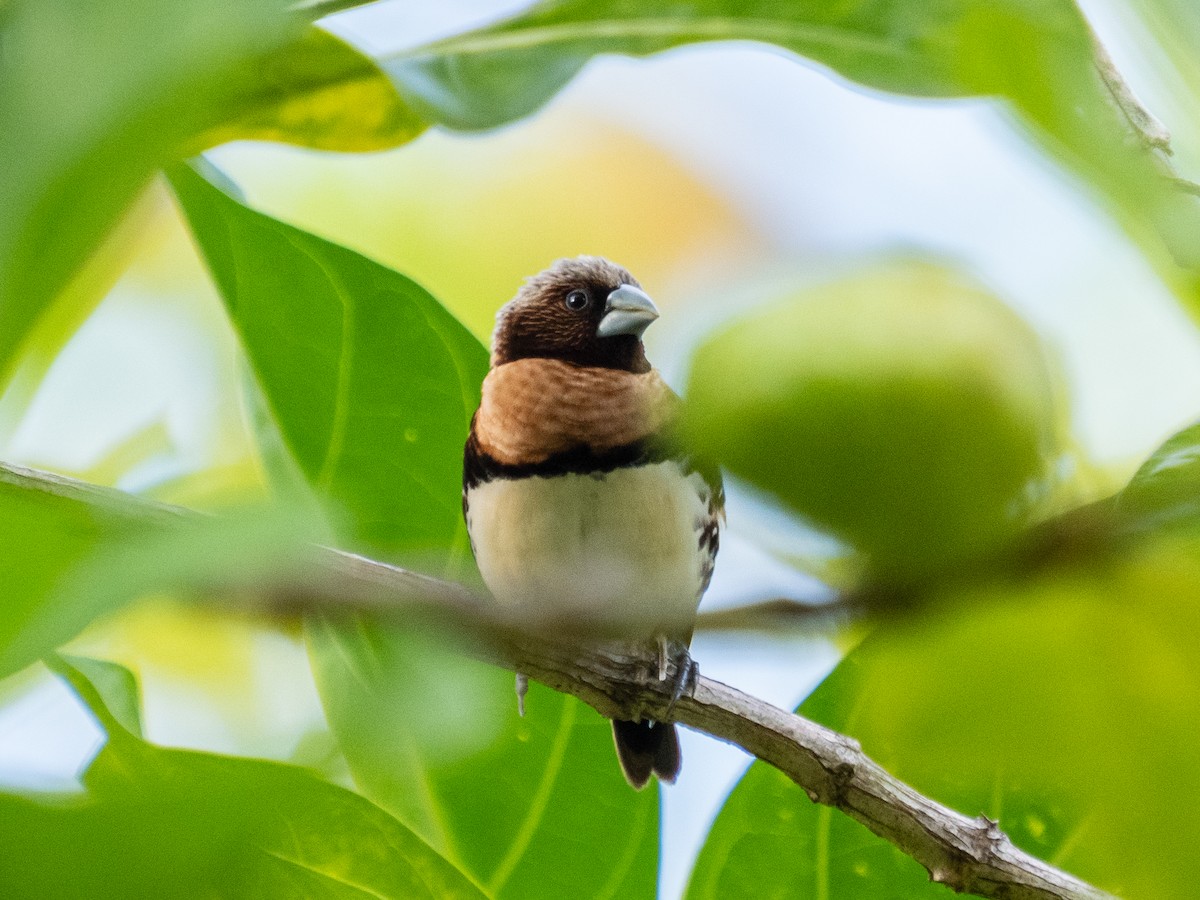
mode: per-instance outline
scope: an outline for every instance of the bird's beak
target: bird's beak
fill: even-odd
[[[597,328],[597,334],[601,337],[606,337],[629,334],[640,338],[645,330],[660,314],[651,299],[640,289],[627,284],[623,284],[608,295],[604,314]]]

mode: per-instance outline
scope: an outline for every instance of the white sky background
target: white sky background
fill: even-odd
[[[1012,132],[992,105],[979,102],[913,103],[864,94],[784,54],[745,46],[676,51],[648,60],[597,60],[540,116],[577,116],[581,111],[640,134],[669,152],[770,238],[778,260],[759,275],[764,283],[820,276],[860,254],[910,247],[933,252],[964,264],[1033,323],[1061,357],[1071,387],[1075,432],[1094,458],[1103,461],[1135,460],[1200,413],[1200,338],[1142,259],[1086,192]],[[174,448],[159,473],[199,468],[212,460],[206,428],[228,359],[214,355],[184,320],[147,312],[153,304],[119,289],[85,327],[55,368],[25,421],[4,449],[6,459],[81,468],[144,422],[166,419]],[[63,690],[45,681],[0,710],[0,783],[48,787],[63,784],[95,744],[97,733]],[[746,762],[743,753],[696,735],[686,734],[684,775],[665,795],[663,897],[678,896],[709,821]],[[694,649],[705,673],[785,706],[795,705],[837,660],[832,648],[816,642],[701,639]],[[337,17],[333,29],[371,52],[384,53],[504,16],[524,3],[447,0],[436,4],[384,3]],[[735,535],[726,542],[707,604],[787,593],[818,597],[819,586],[798,577]],[[145,700],[151,736],[166,743],[233,750],[202,700],[147,679]],[[1154,109],[1157,81],[1102,0],[1083,4],[1127,77]],[[689,347],[722,311],[715,300],[699,303],[692,321],[653,336],[652,355],[676,384]],[[254,174],[268,164],[302,174],[306,166],[345,164],[327,155],[297,164],[298,155],[273,148],[231,147],[215,155],[252,194]],[[290,739],[321,717],[309,679],[303,678],[303,695],[264,728],[263,745]],[[303,653],[277,641],[265,658],[261,689],[306,667]]]

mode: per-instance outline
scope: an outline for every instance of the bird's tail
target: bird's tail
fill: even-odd
[[[673,783],[678,775],[681,767],[681,756],[675,724],[650,721],[636,722],[624,720],[613,720],[612,725],[617,755],[627,781],[636,789],[642,789],[654,773],[661,782]]]

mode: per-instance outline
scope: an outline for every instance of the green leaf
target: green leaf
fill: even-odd
[[[907,580],[932,575],[997,549],[1020,526],[1028,492],[1042,476],[1055,447],[1057,420],[1053,382],[1037,336],[1002,303],[952,273],[923,264],[894,264],[816,289],[743,318],[709,339],[696,353],[689,383],[686,430],[692,445],[856,547],[876,570]]]
[[[466,550],[461,508],[461,451],[487,366],[486,351],[436,301],[406,278],[341,248],[249,210],[189,170],[171,176],[249,354],[275,420],[313,491],[336,506],[347,540],[440,569]],[[310,632],[314,668],[328,717],[359,786],[468,871],[496,897],[645,895],[653,893],[657,864],[657,798],[653,791],[636,794],[626,786],[614,758],[609,724],[575,700],[538,689],[531,693],[529,720],[516,719],[511,674],[464,662],[446,644],[360,622],[346,626],[314,625]]]
[[[345,525],[344,536],[357,546],[442,568],[449,554],[465,552],[465,529],[461,513],[461,452],[487,366],[487,351],[435,299],[408,278],[348,250],[249,209],[188,168],[177,168],[170,178],[210,267],[283,437],[305,476]]]
[[[283,14],[284,0],[172,0],[134,0],[116,5],[89,0],[70,0],[49,4],[31,0],[11,0],[0,19],[0,84],[0,170],[6,174],[0,181],[0,381],[9,376],[15,356],[43,312],[95,248],[157,167],[176,156],[182,144],[211,122],[238,64],[283,43],[299,24]]]
[[[689,884],[687,899],[814,896],[897,899],[946,896],[946,888],[930,882],[929,875],[919,863],[841,812],[812,803],[794,782],[766,763],[754,763],[727,799],[702,849]],[[877,732],[879,715],[868,694],[887,673],[875,662],[874,643],[870,642],[849,655],[797,712],[867,742],[863,748],[901,778],[911,779],[919,767],[918,787],[969,816],[983,813],[998,819],[1017,844],[1038,857],[1071,868],[1070,843],[1082,833],[1086,818],[1075,798],[1064,798],[1053,785],[1023,785],[1021,772],[1000,768],[964,773],[951,754],[942,752],[931,735],[907,728],[898,745],[887,744]],[[934,754],[936,764],[914,766],[910,758],[917,751]],[[924,655],[938,652],[936,647],[914,649]],[[889,720],[891,738],[897,729],[894,720]]]
[[[654,786],[635,794],[624,781],[615,758],[609,723],[576,699],[531,683],[525,718],[517,717],[512,674],[447,655],[441,636],[416,637],[366,627],[354,632],[321,624],[311,630],[314,665],[330,721],[361,789],[466,870],[496,898],[647,897],[655,895],[658,853],[658,795]]]
[[[1200,838],[1200,823],[1181,799],[1200,793],[1200,651],[1194,638],[1199,621],[1200,571],[1192,548],[1159,541],[1126,552],[1120,564],[1048,578],[1021,591],[999,588],[958,598],[953,617],[922,617],[874,632],[802,706],[799,712],[861,740],[864,750],[899,778],[966,815],[988,814],[1025,850],[1123,897],[1185,898],[1194,895],[1191,849]],[[907,898],[943,895],[922,870],[845,816],[816,808],[799,789],[764,764],[754,764],[718,817],[693,876],[690,898],[750,896],[737,886],[758,878],[756,896],[807,895],[814,885],[826,884],[828,896]]]
[[[571,0],[549,0],[512,19],[388,58],[383,64],[434,119],[456,128],[489,128],[534,111],[567,83],[592,57],[605,52],[644,56],[682,45],[713,40],[749,40],[775,44],[815,60],[860,83],[892,92],[931,96],[1003,93],[1005,89],[1035,88],[1035,78],[1055,66],[1074,65],[1085,72],[1091,59],[1082,19],[1071,2],[985,4],[968,0],[949,0],[939,3],[832,3],[781,4],[772,0],[700,0],[691,3]],[[1036,67],[1018,82],[1011,55],[1016,50]],[[1036,48],[1049,51],[1040,62],[1032,49],[1018,46],[1018,39],[1033,40]],[[1049,89],[1043,85],[1032,92],[1039,98]]]
[[[1133,531],[1155,530],[1168,526],[1194,529],[1200,525],[1200,422],[1187,428],[1172,437],[1153,453],[1137,471],[1130,482],[1116,498],[1116,509],[1124,527]]]
[[[0,678],[20,669],[71,636],[91,618],[90,614],[78,617],[65,608],[46,614],[54,605],[57,586],[66,573],[98,550],[106,536],[113,538],[138,530],[129,521],[100,514],[83,502],[28,488],[9,476],[8,470],[0,470],[0,541],[7,550],[0,557],[0,580],[5,586],[4,604],[0,607]],[[26,636],[32,632],[51,633],[49,640],[31,640]],[[45,625],[38,624],[43,617],[51,621]]]
[[[221,120],[201,134],[193,145],[212,146],[231,140],[258,140],[286,142],[316,149],[362,152],[393,148],[413,140],[429,125],[404,101],[387,75],[369,58],[355,48],[318,27],[311,27],[295,40],[272,52],[249,61],[232,81],[237,87]]]
[[[305,770],[280,764],[153,747],[121,729],[82,670],[62,662],[61,671],[108,732],[108,741],[85,775],[86,796],[35,800],[0,795],[0,893],[8,897],[220,897],[425,898],[484,898],[478,888],[407,829],[365,799],[315,778]]]
[[[0,581],[4,586],[4,602],[0,609],[0,677],[19,670],[77,634],[91,622],[152,591],[202,588],[214,590],[248,587],[284,571],[294,577],[309,556],[306,542],[318,535],[305,518],[290,509],[240,511],[220,517],[185,517],[114,491],[98,488],[82,490],[26,477],[17,470],[0,467],[0,541],[6,550],[0,557]]]
[[[66,655],[59,657],[48,657],[48,663],[53,670],[68,680],[78,692],[91,698],[86,701],[93,712],[99,717],[106,730],[118,727],[137,737],[143,737],[140,692],[136,677],[128,668],[109,661]]]
[[[135,258],[153,213],[153,192],[145,192],[130,208],[92,251],[86,260],[59,292],[55,302],[43,311],[36,325],[23,343],[21,355],[6,378],[0,365],[0,440],[10,439],[32,403],[48,372],[60,353],[82,324],[111,290]]]
[[[426,118],[460,129],[490,128],[531,113],[545,103],[592,58],[605,52],[642,56],[701,41],[747,40],[773,44],[812,60],[857,83],[888,92],[929,97],[993,96],[1005,99],[1046,148],[1096,184],[1137,222],[1135,233],[1148,221],[1163,241],[1149,246],[1163,272],[1195,304],[1199,260],[1194,237],[1200,227],[1200,199],[1184,196],[1164,178],[1158,160],[1131,140],[1128,126],[1097,76],[1090,29],[1072,0],[895,0],[888,2],[825,0],[785,4],[774,0],[599,0],[545,0],[515,18],[385,59],[382,64]],[[1190,272],[1185,278],[1161,257],[1164,244]]]
[[[32,0],[12,0],[0,22],[0,84],[0,172],[0,312],[0,384],[10,376],[15,359],[47,311],[157,169],[204,147],[234,139],[279,140],[327,150],[361,151],[396,146],[415,138],[426,126],[371,60],[340,40],[290,14],[286,0],[132,1],[114,6],[94,0],[69,0],[49,5]],[[89,297],[65,296],[54,316],[61,321],[79,321]]]
[[[813,804],[795,783],[764,763],[754,763],[725,802],[705,842],[689,881],[685,900],[749,900],[806,897],[905,900],[909,898],[946,897],[946,888],[930,883],[927,871],[918,863],[840,812]]]

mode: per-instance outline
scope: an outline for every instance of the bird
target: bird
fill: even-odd
[[[463,509],[473,554],[483,581],[497,601],[558,622],[608,623],[627,637],[658,648],[659,678],[666,681],[669,659],[677,663],[671,705],[695,682],[698,670],[688,654],[696,611],[713,573],[724,516],[724,494],[719,469],[691,457],[673,437],[683,403],[648,361],[641,336],[660,313],[631,272],[599,256],[563,258],[529,279],[497,313],[488,371],[464,449]],[[654,775],[663,783],[674,783],[682,762],[675,724],[614,719],[612,729],[618,760],[627,782],[640,791]]]

